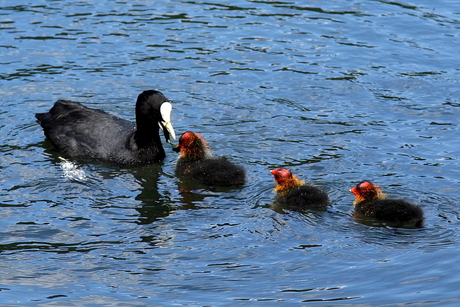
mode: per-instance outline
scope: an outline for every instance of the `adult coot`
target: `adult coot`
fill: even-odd
[[[159,134],[159,128],[163,130],[166,141],[170,142],[170,137],[175,138],[175,133],[170,120],[172,105],[160,91],[149,90],[141,93],[138,97],[136,104],[136,124],[118,117],[109,114],[101,110],[88,108],[77,102],[66,100],[58,100],[48,113],[39,113],[35,115],[39,124],[43,127],[45,136],[49,139],[56,149],[73,157],[104,161],[121,165],[141,165],[159,161],[165,158],[165,154]]]
[[[329,204],[329,198],[327,193],[316,187],[305,183],[304,181],[300,180],[287,169],[281,168],[269,171],[274,175],[276,186],[274,190],[276,193],[276,201],[283,207],[287,209],[300,210],[310,208],[321,208],[325,209]]]
[[[424,218],[423,210],[418,206],[402,199],[397,199],[387,198],[378,187],[369,181],[362,181],[349,191],[355,195],[354,208],[356,212],[362,215],[374,218],[378,220],[384,221],[396,224],[396,226],[402,226],[405,224],[415,224],[415,226],[421,226]]]
[[[179,144],[173,149],[181,154],[176,164],[176,174],[195,180],[199,181],[207,185],[216,186],[224,186],[241,185],[245,183],[245,170],[240,166],[234,164],[225,157],[213,157],[207,144],[203,137],[199,134],[188,131],[179,138]]]

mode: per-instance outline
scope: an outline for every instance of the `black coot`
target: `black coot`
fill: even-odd
[[[207,185],[216,186],[226,186],[241,185],[245,183],[245,170],[240,166],[234,164],[225,157],[212,157],[209,147],[203,137],[199,134],[188,131],[183,134],[179,139],[179,143],[174,150],[181,153],[176,165],[176,174],[195,180],[199,181]]]
[[[170,121],[172,106],[168,100],[160,91],[148,90],[139,95],[136,104],[136,124],[100,110],[88,108],[77,102],[66,100],[58,100],[48,113],[39,113],[35,115],[39,124],[43,127],[45,135],[51,142],[57,150],[77,158],[103,161],[120,165],[141,165],[159,161],[165,158],[165,154],[159,134],[159,128],[163,130],[166,140],[170,143],[170,137],[175,138],[174,130]]]

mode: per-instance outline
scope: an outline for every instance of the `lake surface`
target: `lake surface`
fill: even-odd
[[[460,304],[460,281],[458,265],[460,258],[460,166],[459,155],[460,5],[458,1],[290,1],[62,1],[42,0],[34,1],[0,1],[0,133],[2,138],[0,164],[0,306],[421,306],[455,306]],[[173,174],[177,156],[166,143],[167,158],[160,164],[128,169],[72,159],[53,150],[34,118],[34,113],[47,111],[57,99],[71,99],[134,121],[134,104],[138,94],[147,89],[161,90],[173,103],[172,119],[177,135],[189,130],[203,134],[215,154],[225,156],[246,168],[248,183],[240,188],[212,188],[179,179]],[[388,195],[414,201],[423,208],[426,218],[423,229],[385,227],[353,217],[353,196],[348,190],[364,179],[373,180]],[[274,181],[269,170],[286,166],[297,176],[328,191],[333,205],[325,212],[278,212],[272,209]]]

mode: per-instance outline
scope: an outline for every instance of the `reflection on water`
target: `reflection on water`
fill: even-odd
[[[84,180],[86,179],[86,175],[84,171],[77,165],[73,162],[65,159],[65,158],[60,157],[61,161],[60,166],[63,172],[63,176],[71,180]]]
[[[284,1],[238,1],[217,3],[193,1],[137,1],[61,2],[42,0],[37,2],[0,5],[0,94],[0,131],[2,138],[0,161],[0,246],[1,272],[0,293],[2,304],[115,305],[184,305],[325,304],[382,305],[413,304],[454,305],[459,302],[457,274],[450,274],[458,261],[459,187],[458,140],[458,53],[459,6],[448,1],[408,3],[383,1],[340,1],[331,3]],[[167,156],[164,162],[146,167],[128,169],[68,159],[52,149],[32,115],[60,99],[72,99],[133,121],[133,97],[145,89],[158,89],[174,102],[173,119],[178,134],[188,130],[199,132],[210,142],[216,155],[224,155],[247,169],[247,184],[237,189],[215,189],[174,176],[176,154],[165,145]],[[393,196],[419,203],[427,216],[423,229],[395,228],[353,217],[351,185],[365,179],[387,186]],[[300,177],[328,192],[333,205],[325,212],[279,212],[274,206],[273,179],[269,169],[287,167]],[[392,294],[382,298],[381,288]]]

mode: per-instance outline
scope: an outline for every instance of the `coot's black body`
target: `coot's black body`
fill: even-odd
[[[101,110],[88,108],[77,102],[66,100],[58,100],[48,113],[39,113],[35,115],[39,124],[43,127],[45,135],[57,150],[73,157],[103,161],[121,165],[141,165],[159,161],[165,158],[165,154],[159,134],[159,128],[163,129],[166,140],[169,141],[171,136],[175,138],[174,131],[170,122],[171,105],[161,92],[151,90],[142,92],[138,97],[136,107],[136,124],[118,117],[109,114]]]

